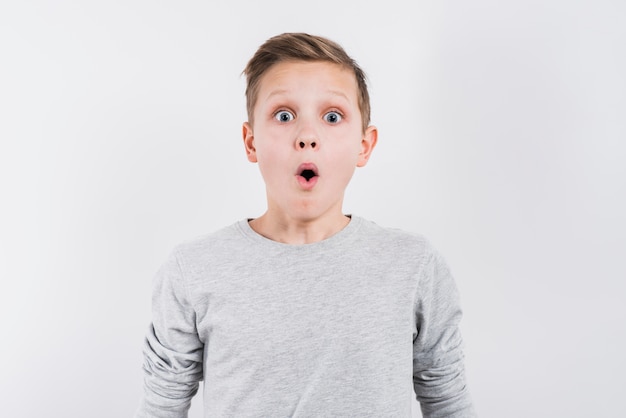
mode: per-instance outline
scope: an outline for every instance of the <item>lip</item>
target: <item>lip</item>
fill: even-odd
[[[305,163],[301,164],[298,168],[296,172],[296,175],[300,175],[304,170],[310,170],[314,172],[316,176],[319,176],[317,167],[314,163],[308,162]]]
[[[316,185],[319,178],[319,172],[317,166],[313,163],[307,162],[300,165],[297,170],[295,174],[296,179],[300,187],[305,190],[311,190]],[[304,170],[311,170],[315,175],[307,181],[305,177],[301,175]]]

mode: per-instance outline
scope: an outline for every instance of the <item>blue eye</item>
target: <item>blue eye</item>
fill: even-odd
[[[293,114],[291,112],[285,111],[283,111],[285,110],[277,112],[274,116],[274,118],[280,122],[287,122],[291,121],[295,118]]]
[[[327,113],[324,116],[324,120],[329,123],[334,124],[339,123],[342,119],[342,117],[338,112],[332,111]]]

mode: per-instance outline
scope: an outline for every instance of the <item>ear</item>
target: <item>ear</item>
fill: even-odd
[[[254,144],[254,136],[251,125],[250,126],[249,122],[244,122],[242,129],[243,139],[244,145],[246,152],[247,157],[250,162],[256,163],[257,161],[256,150]]]
[[[377,127],[373,126],[369,126],[366,130],[362,139],[361,144],[361,149],[356,166],[358,167],[362,167],[366,165],[375,146],[376,146],[378,135]]]

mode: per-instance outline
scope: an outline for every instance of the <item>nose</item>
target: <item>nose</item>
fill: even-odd
[[[314,149],[316,147],[317,143],[315,140],[307,139],[298,139],[297,142],[297,146],[301,149],[303,149],[309,146]]]
[[[306,114],[306,112],[303,112],[298,120],[294,146],[298,149],[304,150],[310,147],[313,150],[320,148],[319,133],[315,115]]]

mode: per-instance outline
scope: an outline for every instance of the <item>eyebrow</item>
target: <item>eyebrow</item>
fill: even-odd
[[[291,93],[290,92],[290,90],[286,89],[276,89],[278,90],[274,90],[267,95],[266,100],[269,99],[274,96]],[[350,102],[348,96],[344,93],[340,91],[336,90],[329,90],[325,91],[335,96],[338,96],[346,100],[346,101]]]
[[[330,90],[328,92],[336,96],[339,96],[343,98],[347,101],[350,102],[348,96],[344,93],[340,91]]]
[[[289,93],[289,90],[285,89],[277,89],[279,90],[274,90],[267,95],[266,100],[272,97],[277,95],[281,95],[287,93]]]

